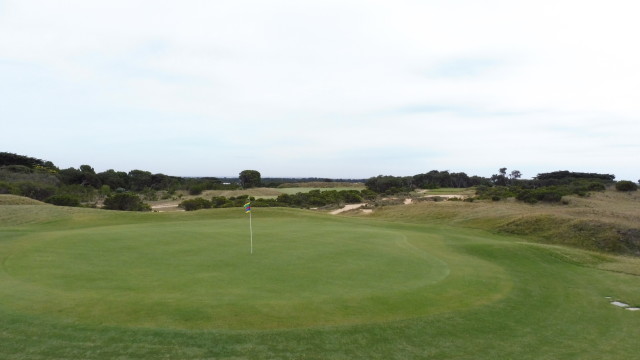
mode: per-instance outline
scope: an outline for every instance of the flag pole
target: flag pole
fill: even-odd
[[[244,205],[245,213],[249,213],[250,221],[249,223],[250,227],[250,252],[252,255],[253,251],[253,241],[252,222],[251,205],[251,201],[248,199],[247,203]]]

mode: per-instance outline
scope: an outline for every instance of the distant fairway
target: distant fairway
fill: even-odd
[[[629,359],[636,355],[640,314],[611,306],[606,296],[640,305],[640,277],[599,270],[589,265],[609,260],[585,251],[524,243],[516,238],[495,236],[481,231],[426,224],[406,224],[379,220],[347,218],[291,209],[254,209],[254,255],[249,254],[248,217],[239,209],[222,209],[182,213],[128,213],[29,205],[0,206],[0,358],[9,359],[216,358],[286,359],[409,358],[504,359]]]

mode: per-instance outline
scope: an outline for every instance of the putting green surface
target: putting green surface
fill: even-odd
[[[312,216],[293,218],[274,216],[254,217],[254,248],[251,254],[248,218],[242,214],[234,219],[216,219],[212,212],[211,219],[125,224],[39,232],[26,236],[9,248],[3,262],[2,281],[11,284],[9,292],[2,294],[10,306],[19,311],[87,323],[162,328],[209,329],[246,329],[293,328],[376,322],[409,318],[484,303],[500,296],[508,287],[508,282],[498,269],[490,264],[462,256],[452,257],[443,249],[441,238],[405,229],[387,229],[364,223]],[[462,295],[457,284],[461,281],[483,282],[483,288],[471,287],[472,293]],[[473,269],[459,266],[464,262],[472,263]],[[456,274],[451,274],[450,265],[455,265]]]
[[[528,243],[515,237],[503,237],[481,231],[430,224],[347,218],[293,209],[255,209],[253,215],[254,253],[250,254],[248,218],[240,209],[221,209],[182,213],[129,213],[28,205],[0,206],[0,359],[393,359],[629,359],[637,357],[640,314],[610,305],[611,299],[640,306],[640,280],[637,259],[628,258],[619,263],[612,257],[580,250]],[[605,271],[602,267],[634,270],[628,273]]]

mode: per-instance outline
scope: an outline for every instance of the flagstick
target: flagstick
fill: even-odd
[[[252,215],[250,211],[249,210],[250,218],[250,231],[251,245],[250,252],[252,255],[253,251],[253,243],[252,226],[252,219],[251,215]]]

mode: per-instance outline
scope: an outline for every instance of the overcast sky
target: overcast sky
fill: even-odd
[[[564,0],[324,1],[68,0],[0,0],[0,150],[50,160],[63,169],[89,163],[97,171],[139,169],[179,176],[235,176],[244,169],[256,169],[265,177],[291,176],[298,177],[365,178],[378,175],[412,175],[438,169],[488,177],[502,167],[520,170],[525,178],[556,170],[613,173],[619,181],[640,179],[640,20],[640,4],[637,0],[583,1]]]

